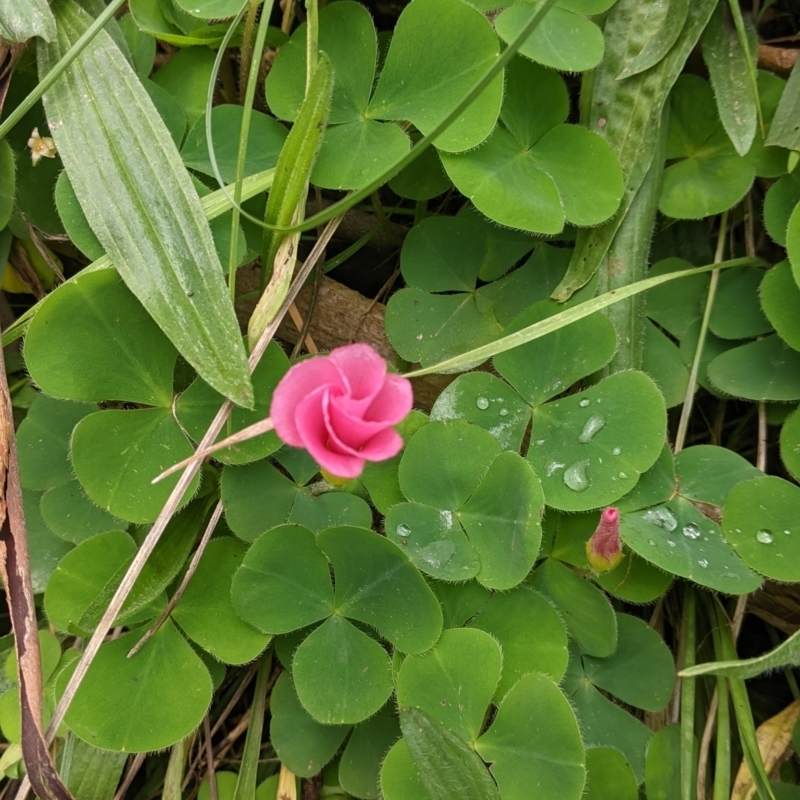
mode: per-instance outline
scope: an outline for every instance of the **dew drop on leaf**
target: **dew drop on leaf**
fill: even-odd
[[[701,536],[701,532],[699,528],[695,523],[689,523],[683,527],[683,535],[687,538],[693,540],[697,539]]]
[[[486,410],[489,406],[489,400],[483,396],[477,398],[476,403],[477,407],[482,410]]]
[[[702,568],[707,568],[708,566],[708,561],[704,559],[702,559],[698,561],[698,565]]]
[[[588,407],[590,404],[590,400],[585,398],[579,402],[580,407]]]
[[[770,531],[766,530],[761,530],[757,532],[756,537],[757,541],[763,544],[771,544],[773,541],[773,537]]]
[[[572,465],[566,469],[563,476],[563,480],[566,486],[573,491],[578,492],[583,492],[588,488],[591,482],[586,473],[589,464],[589,460],[582,460]]]
[[[642,515],[642,519],[655,525],[669,532],[674,531],[678,525],[677,520],[673,513],[667,508],[650,508]]]
[[[578,442],[586,444],[590,442],[597,433],[605,427],[606,423],[606,418],[598,414],[596,415],[592,415],[586,422],[581,433],[578,437]]]
[[[507,408],[501,408],[499,411],[499,415],[502,416],[507,416],[509,412]]]
[[[439,568],[445,565],[453,556],[455,552],[455,543],[444,540],[434,542],[417,552],[417,556],[433,568]]]
[[[791,530],[787,529],[786,529],[782,532],[786,535],[790,535],[791,534]]]
[[[617,456],[619,456],[622,452],[622,451],[621,447],[614,447],[612,450],[612,455]]]
[[[411,533],[411,529],[405,524],[399,524],[396,529],[397,535],[404,537],[408,537]]]
[[[565,467],[565,463],[555,462],[551,462],[548,466],[546,472],[546,476],[550,477],[557,471]]]

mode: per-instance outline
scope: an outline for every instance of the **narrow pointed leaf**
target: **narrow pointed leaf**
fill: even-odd
[[[244,351],[213,240],[198,197],[168,131],[136,75],[109,35],[101,31],[43,98],[53,136],[87,220],[126,283],[186,359],[211,386],[241,405],[252,406],[253,396]],[[88,28],[93,20],[72,0],[59,0],[53,7],[58,26],[58,39],[39,50],[39,69],[44,76]]]

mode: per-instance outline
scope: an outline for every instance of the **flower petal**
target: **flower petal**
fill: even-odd
[[[364,459],[342,447],[329,432],[327,407],[329,398],[325,386],[300,402],[295,413],[295,419],[302,446],[305,447],[318,464],[333,475],[344,478],[353,478],[361,474],[364,464]]]
[[[384,384],[387,368],[385,360],[369,345],[358,343],[334,349],[328,357],[337,368],[349,387],[348,395],[354,401],[371,401],[379,392]],[[364,405],[365,409],[369,403]]]
[[[319,357],[298,363],[291,367],[274,391],[270,412],[277,434],[285,443],[297,447],[304,445],[295,420],[297,410],[301,402],[314,392],[326,388],[332,390],[336,394],[346,390],[339,371],[329,358]]]
[[[369,461],[382,461],[391,458],[399,453],[402,448],[404,443],[402,437],[392,428],[387,428],[372,438],[361,448],[360,455],[365,459]]]
[[[396,424],[403,420],[411,410],[413,405],[413,390],[411,382],[407,379],[393,374],[387,374],[383,385],[380,391],[374,398],[362,417],[367,421],[383,421],[392,425]]]
[[[328,408],[329,422],[329,429],[334,432],[337,439],[345,446],[357,452],[369,439],[389,427],[390,423],[382,421],[365,421],[359,413],[352,414],[352,404],[347,402],[347,398],[338,398],[331,398]]]

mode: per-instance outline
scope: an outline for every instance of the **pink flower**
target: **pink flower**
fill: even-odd
[[[271,414],[277,435],[288,445],[306,448],[324,470],[343,479],[360,476],[366,461],[381,461],[396,455],[403,446],[402,438],[392,427],[404,419],[411,409],[414,400],[410,380],[387,372],[386,361],[367,344],[354,344],[334,349],[328,356],[317,356],[294,365],[279,383],[273,395]]]
[[[598,573],[610,571],[618,565],[622,557],[622,545],[619,532],[619,511],[613,507],[609,507],[602,512],[599,523],[595,531],[586,544],[586,554],[589,565]]]

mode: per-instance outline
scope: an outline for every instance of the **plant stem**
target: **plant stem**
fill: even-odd
[[[661,130],[657,149],[650,167],[618,230],[601,269],[600,283],[598,289],[599,294],[632,284],[646,277],[652,234],[654,227],[664,168],[668,114],[666,105],[661,118]],[[646,295],[642,293],[609,307],[605,313],[615,329],[617,340],[617,349],[611,361],[601,373],[604,377],[624,370],[641,369],[643,357]]]
[[[719,268],[712,271],[709,289],[692,366],[673,451],[676,455],[683,449],[690,419],[702,355],[719,278]],[[714,263],[718,265],[722,261],[728,224],[728,212],[724,211],[721,218]]]
[[[680,706],[681,715],[680,722],[680,770],[681,800],[692,800],[693,779],[694,731],[696,691],[696,679],[681,677]],[[685,589],[682,627],[683,651],[683,669],[694,665],[696,660],[696,596],[693,588],[687,584]]]
[[[96,35],[114,15],[126,0],[113,0],[93,22],[74,44],[54,66],[48,74],[42,78],[34,89],[7,118],[0,126],[0,139],[4,138],[8,133],[25,115],[83,51]]]
[[[263,7],[254,45],[250,53],[250,67],[243,99],[243,114],[239,140],[231,219],[231,239],[228,263],[229,290],[231,299],[235,301],[237,261],[237,248],[242,197],[242,183],[244,175],[248,138],[259,68],[274,0],[266,0]],[[248,15],[248,20],[258,6],[261,0],[252,0]],[[213,151],[209,141],[209,154]]]

